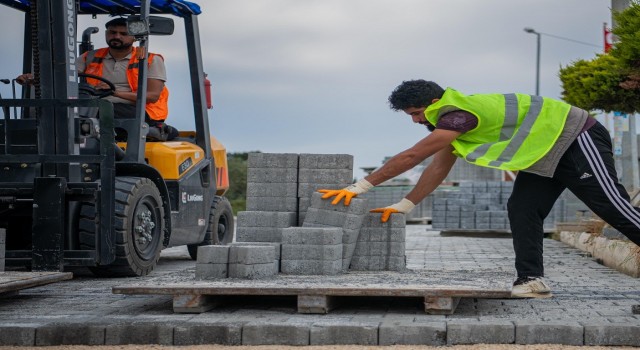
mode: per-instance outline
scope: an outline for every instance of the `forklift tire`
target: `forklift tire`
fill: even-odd
[[[215,196],[210,210],[209,223],[204,239],[201,243],[189,245],[187,246],[189,254],[192,260],[197,260],[197,250],[199,246],[210,245],[225,245],[231,243],[233,239],[235,226],[233,212],[230,203],[226,197],[219,196]]]
[[[105,266],[89,267],[95,275],[103,277],[142,276],[149,274],[154,268],[160,256],[165,228],[164,211],[161,197],[159,191],[153,182],[147,178],[133,177],[117,177],[115,184],[115,216],[114,228],[116,235],[116,259],[112,264]],[[80,230],[80,243],[83,248],[94,248],[96,240],[95,231],[98,224],[98,218],[95,218],[95,207],[85,206],[81,209]],[[91,217],[92,208],[95,222],[87,222]]]

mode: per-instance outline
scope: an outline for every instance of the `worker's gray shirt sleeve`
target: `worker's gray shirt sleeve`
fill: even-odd
[[[165,65],[163,59],[160,55],[155,55],[152,62],[149,66],[147,77],[149,79],[156,79],[165,82],[167,81]]]

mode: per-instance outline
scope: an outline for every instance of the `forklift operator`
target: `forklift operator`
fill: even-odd
[[[114,104],[114,118],[133,118],[135,114],[135,105],[137,97],[138,73],[138,56],[141,52],[137,48],[133,47],[134,37],[127,33],[127,23],[125,18],[115,18],[105,24],[106,29],[105,36],[108,47],[86,52],[76,59],[77,71],[102,77],[113,83],[116,88],[113,94],[105,98]],[[163,124],[168,114],[168,90],[165,85],[166,73],[163,57],[149,52],[148,59],[147,99],[145,110],[145,121],[151,127],[157,127],[171,139],[177,136],[177,129]],[[87,77],[87,82],[99,90],[109,89],[107,83]],[[33,80],[32,74],[28,73],[15,78],[19,84],[31,84]]]

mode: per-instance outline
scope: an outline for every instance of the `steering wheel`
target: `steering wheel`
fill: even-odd
[[[102,98],[113,95],[116,89],[115,85],[110,81],[100,76],[79,72],[78,76],[82,78],[91,78],[96,79],[107,84],[110,87],[107,90],[97,89],[92,85],[86,82],[86,79],[82,79],[78,87],[79,93],[81,95],[90,96],[96,98]]]

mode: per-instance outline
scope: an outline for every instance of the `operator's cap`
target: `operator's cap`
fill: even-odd
[[[123,17],[117,17],[105,23],[105,28],[109,28],[111,26],[127,26],[127,19]]]

